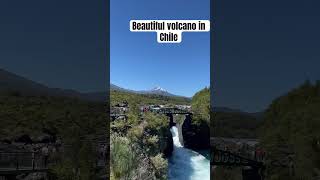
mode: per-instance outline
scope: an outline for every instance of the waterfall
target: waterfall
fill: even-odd
[[[199,153],[183,147],[180,142],[179,137],[179,135],[177,127],[173,126],[172,126],[170,130],[172,134],[173,139],[174,147],[173,153],[169,160],[168,177],[169,180],[210,180],[210,161],[204,157],[204,156]]]

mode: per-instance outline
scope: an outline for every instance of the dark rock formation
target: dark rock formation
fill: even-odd
[[[170,157],[172,155],[173,149],[173,145],[174,147],[173,142],[172,135],[170,131],[171,130],[168,130],[166,139],[164,143],[160,143],[164,145],[162,146],[161,150],[162,148],[162,153],[163,153],[165,157]]]
[[[192,117],[188,115],[185,120],[182,126],[182,132],[184,143],[184,147],[195,150],[208,149],[210,148],[210,127],[205,123],[196,124],[192,123]]]

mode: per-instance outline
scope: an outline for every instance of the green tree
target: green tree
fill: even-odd
[[[265,114],[263,125],[260,130],[262,143],[268,154],[268,160],[267,162],[270,178],[275,179],[283,179],[289,176],[292,179],[311,179],[316,176],[319,176],[320,162],[320,150],[319,146],[320,140],[320,110],[320,92],[317,84],[315,85],[311,84],[310,81],[306,81],[304,84],[272,102]],[[274,160],[281,160],[292,167],[274,167],[269,163]]]

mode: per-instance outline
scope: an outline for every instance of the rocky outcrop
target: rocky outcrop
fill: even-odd
[[[167,135],[165,139],[161,144],[160,142],[160,147],[165,157],[170,157],[172,155],[173,149],[173,145],[174,147],[173,142],[172,135],[169,129],[168,132],[165,134]]]
[[[197,123],[192,123],[192,119],[191,116],[186,116],[186,118],[182,126],[182,133],[183,137],[184,147],[195,150],[208,149],[210,148],[210,128],[207,123],[203,123],[195,124]]]

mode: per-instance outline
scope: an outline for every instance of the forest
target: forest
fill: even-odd
[[[25,149],[31,146],[36,147],[45,144],[56,145],[59,140],[61,146],[54,154],[50,154],[50,162],[55,162],[49,164],[50,176],[59,179],[74,179],[78,176],[74,172],[82,172],[79,176],[83,179],[96,179],[103,174],[98,174],[96,170],[97,152],[99,140],[106,143],[108,138],[106,133],[107,125],[106,103],[95,102],[87,101],[75,98],[65,97],[40,96],[32,95],[23,95],[18,92],[0,93],[0,117],[1,121],[0,132],[0,137],[2,144],[11,147],[12,143],[19,143],[25,145],[19,145],[14,149],[8,151],[15,151],[21,149]]]
[[[287,179],[288,177],[293,180],[298,179],[314,179],[320,176],[320,110],[320,81],[313,83],[306,81],[305,83],[282,96],[274,100],[265,112],[263,124],[259,130],[259,138],[260,136],[262,146],[266,149],[268,156],[266,163],[268,178],[274,180]]]
[[[260,145],[266,153],[266,157],[264,161],[266,168],[264,172],[266,180],[281,180],[285,179],[296,180],[310,180],[320,178],[320,121],[320,80],[313,83],[307,81],[298,87],[293,89],[272,101],[268,107],[259,118],[245,114],[237,113],[233,112],[217,113],[212,112],[213,115],[211,128],[215,130],[211,133],[211,136],[216,136],[240,138],[256,138],[260,141]],[[236,168],[230,167],[217,167],[214,176],[217,179],[232,180],[238,180],[242,179],[241,172],[241,167]]]

